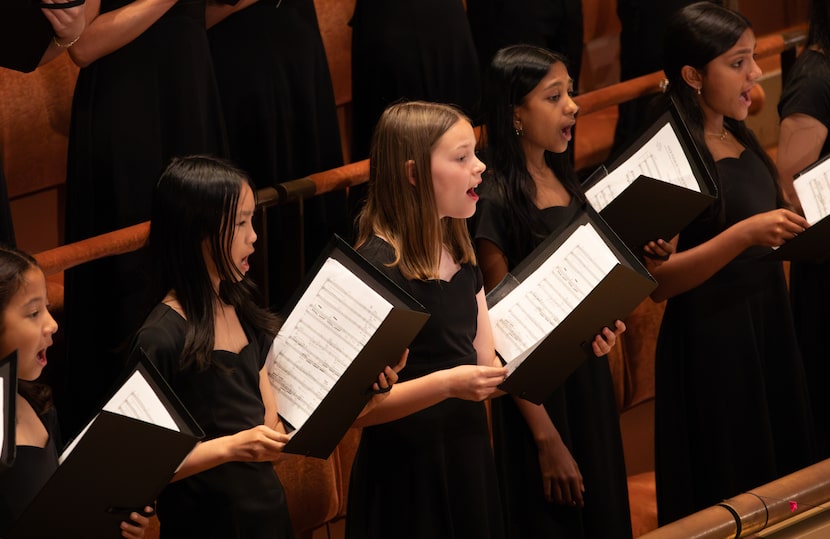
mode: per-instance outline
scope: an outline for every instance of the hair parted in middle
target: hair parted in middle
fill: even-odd
[[[159,301],[173,291],[189,322],[181,364],[182,369],[194,362],[202,369],[209,364],[214,341],[214,310],[217,298],[210,276],[206,257],[210,258],[220,278],[218,298],[235,308],[241,320],[270,336],[274,336],[279,326],[278,318],[259,305],[255,299],[258,295],[255,284],[239,272],[230,257],[239,198],[244,184],[253,187],[246,174],[225,160],[205,155],[174,157],[158,180],[154,195],[149,242],[153,263],[155,301]]]
[[[459,121],[471,121],[460,110],[451,105],[419,101],[392,104],[384,112],[378,122],[373,137],[370,156],[369,189],[366,203],[358,219],[357,246],[363,245],[372,235],[378,235],[390,243],[395,250],[396,258],[392,265],[398,267],[405,278],[423,280],[437,279],[442,245],[446,247],[457,263],[476,262],[465,220],[447,217],[439,219],[431,171],[431,154],[442,136]]]

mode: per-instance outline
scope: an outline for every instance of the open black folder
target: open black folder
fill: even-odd
[[[656,282],[639,261],[596,212],[587,205],[576,212],[568,224],[555,231],[493,289],[487,296],[497,353],[511,372],[500,387],[507,392],[538,404],[542,402],[585,360],[594,355],[590,344],[603,327],[613,328],[615,320],[626,318],[656,286]]]
[[[30,72],[35,69],[52,41],[54,30],[35,0],[2,0],[0,10],[0,66],[24,72]]]
[[[601,167],[585,181],[584,188],[589,201],[616,233],[634,253],[641,255],[643,246],[650,241],[659,239],[670,240],[717,198],[717,190],[696,146],[678,109],[672,105],[618,158],[607,168]]]
[[[137,362],[104,408],[66,448],[59,458],[60,465],[15,524],[7,539],[40,539],[48,537],[85,537],[107,539],[120,537],[120,522],[127,519],[130,511],[141,511],[147,505],[151,505],[189,453],[204,434],[150,361],[145,357]]]
[[[812,225],[803,232],[771,252],[768,256],[775,259],[784,260],[822,262],[830,258],[830,153],[798,173],[794,178],[794,185],[803,209],[805,217]]]
[[[17,353],[15,351],[6,357],[0,360],[0,389],[2,393],[0,397],[0,402],[2,417],[2,429],[0,443],[0,473],[13,465],[16,453],[16,441],[15,443],[17,376]]]
[[[274,389],[279,413],[292,437],[284,448],[285,452],[324,458],[329,456],[371,397],[371,386],[385,366],[395,364],[430,316],[421,305],[335,235],[287,307],[285,321],[269,352],[269,378]]]

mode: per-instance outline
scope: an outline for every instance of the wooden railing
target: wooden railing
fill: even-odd
[[[793,521],[801,522],[827,510],[822,505],[830,502],[830,458],[767,484],[759,487],[643,535],[638,539],[721,539],[753,537],[760,532]]]
[[[54,248],[34,255],[47,275],[55,274],[88,261],[137,250],[146,243],[150,224],[146,222],[84,240]],[[307,177],[282,183],[278,186],[261,189],[258,193],[259,206],[267,207],[294,202],[366,182],[369,174],[368,159],[310,175]],[[582,116],[643,96],[659,92],[664,73],[656,72],[576,96]],[[759,58],[785,54],[792,51],[806,40],[806,27],[800,26],[759,38],[756,51]],[[52,304],[59,307],[63,304],[62,290],[53,290]]]

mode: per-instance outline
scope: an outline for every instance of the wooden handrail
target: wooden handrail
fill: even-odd
[[[665,79],[665,75],[662,70],[645,75],[576,96],[575,100],[580,107],[580,115],[585,115],[641,97],[661,92],[661,84]],[[757,41],[756,54],[758,58],[764,58],[780,54],[786,50],[794,48],[805,43],[807,38],[807,25],[798,25],[786,29],[780,32],[760,37]]]
[[[38,253],[35,257],[47,275],[55,274],[80,264],[107,256],[121,254],[139,249],[146,244],[150,223],[146,222]],[[369,174],[368,159],[312,174],[307,177],[282,183],[276,186],[258,190],[258,199],[260,207],[269,207],[308,198],[366,182]],[[575,98],[580,107],[580,114],[584,115],[640,97],[660,91],[660,83],[664,77],[662,70],[580,95]],[[806,25],[799,25],[758,39],[756,54],[760,57],[769,57],[800,45],[806,40]]]
[[[766,484],[643,535],[638,539],[717,539],[746,538],[777,525],[805,518],[830,500],[830,458]]]

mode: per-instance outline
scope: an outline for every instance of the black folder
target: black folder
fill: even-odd
[[[717,189],[682,116],[676,106],[672,105],[634,143],[609,166],[607,170],[616,170],[652,139],[666,124],[671,126],[681,145],[701,191],[694,191],[642,173],[624,190],[599,212],[625,244],[636,254],[642,255],[644,245],[650,241],[660,239],[669,241],[705,209],[717,199]],[[584,184],[585,191],[606,176],[606,167],[600,167]]]
[[[152,506],[159,493],[169,482],[176,470],[204,434],[150,361],[144,356],[130,369],[125,381],[136,372],[140,373],[174,419],[180,432],[108,411],[101,411],[76,439],[77,443],[14,525],[13,529],[6,539],[40,539],[48,537],[120,538],[120,521],[127,520],[130,511],[141,511],[147,505]]]
[[[543,402],[584,361],[594,355],[590,344],[603,327],[613,328],[616,320],[626,318],[651,292],[658,285],[636,257],[596,212],[586,203],[568,223],[551,234],[487,295],[487,307],[491,308],[513,291],[542,265],[582,225],[591,224],[617,259],[617,263],[597,285],[538,345],[515,369],[500,386],[504,391],[538,404]]]
[[[371,386],[385,366],[396,364],[404,351],[419,332],[429,317],[424,307],[365,259],[335,234],[325,251],[320,255],[301,286],[286,307],[286,318],[301,300],[327,260],[331,258],[337,261],[392,305],[391,310],[333,386],[301,426],[292,432],[292,438],[284,448],[285,452],[327,459],[371,397]],[[287,428],[291,431],[294,427],[283,418]]]
[[[779,260],[822,262],[830,257],[830,214],[815,222],[803,232],[772,251],[767,257]],[[821,174],[821,169],[827,169],[830,164],[830,154],[822,157],[814,163],[795,175],[794,181],[807,174],[813,172]]]
[[[16,428],[17,361],[17,352],[13,351],[10,355],[0,360],[0,377],[2,377],[2,418],[3,440],[0,450],[0,473],[13,465],[16,453],[16,444],[15,440]]]
[[[37,2],[30,0],[3,0],[0,9],[0,66],[24,72],[31,72],[38,66],[43,55],[51,43],[54,31],[51,25],[42,12]]]

